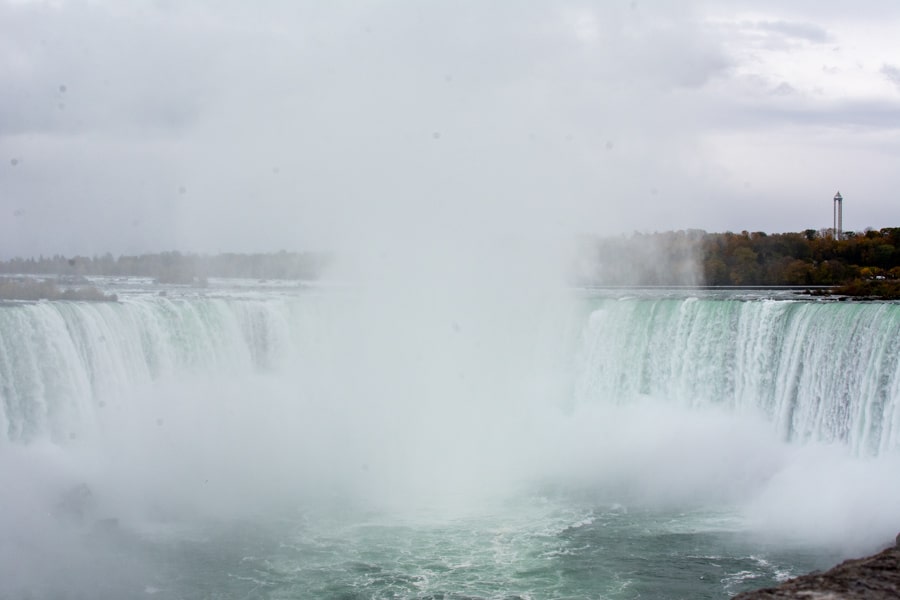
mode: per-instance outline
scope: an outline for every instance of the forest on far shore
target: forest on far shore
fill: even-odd
[[[791,233],[740,232],[710,233],[700,230],[636,233],[629,236],[609,237],[584,236],[580,240],[574,283],[584,285],[629,286],[705,285],[710,286],[827,286],[842,294],[900,299],[900,226],[860,232],[846,232],[837,240],[831,230],[808,230]],[[0,262],[0,274],[19,274],[68,276],[77,279],[87,276],[149,276],[160,283],[204,285],[208,277],[311,280],[319,277],[331,259],[328,254],[285,252],[262,254],[183,254],[176,251],[132,256],[63,257],[14,258]]]
[[[700,230],[678,231],[648,234],[636,233],[628,237],[608,238],[586,238],[581,241],[581,261],[578,277],[583,283],[601,285],[817,286],[843,286],[849,294],[853,291],[847,286],[896,288],[900,279],[900,226],[856,232],[846,232],[837,240],[831,230],[808,230],[792,233],[740,232],[710,233]],[[875,289],[872,294],[888,295]]]
[[[33,258],[14,258],[0,262],[0,274],[54,275],[79,277],[92,276],[123,276],[150,277],[161,283],[174,284],[204,284],[208,277],[267,279],[317,279],[329,259],[326,254],[309,252],[287,252],[246,254],[226,253],[212,255],[170,252],[113,257],[110,253],[93,257],[77,256],[69,258],[61,255]]]

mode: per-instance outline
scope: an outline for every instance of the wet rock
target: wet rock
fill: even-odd
[[[876,600],[900,598],[900,536],[898,534],[895,546],[890,547],[879,553],[868,557],[848,560],[823,573],[813,573],[795,578],[775,587],[739,594],[733,600],[803,599],[808,600],[854,600],[859,599]]]

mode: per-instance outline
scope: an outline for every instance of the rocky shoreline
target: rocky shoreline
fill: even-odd
[[[792,579],[776,587],[741,593],[734,597],[734,600],[763,600],[786,599],[825,600],[854,600],[859,599],[876,600],[900,598],[900,534],[896,544],[877,554],[863,558],[847,560],[825,572],[816,572]]]

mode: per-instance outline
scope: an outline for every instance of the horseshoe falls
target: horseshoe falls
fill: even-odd
[[[900,390],[900,310],[897,304],[816,302],[704,300],[691,298],[674,300],[604,302],[587,318],[581,368],[577,371],[579,398],[628,400],[644,395],[664,396],[687,407],[720,406],[739,415],[756,412],[765,416],[784,439],[846,444],[854,453],[872,455],[898,451],[900,418],[896,411]]]
[[[900,304],[821,302],[777,292],[716,291],[562,292],[541,295],[473,291],[450,298],[439,289],[285,288],[220,281],[203,290],[105,281],[120,303],[46,302],[0,304],[0,598],[549,598],[725,598],[889,545],[900,526]]]

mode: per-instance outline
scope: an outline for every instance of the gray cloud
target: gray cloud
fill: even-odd
[[[754,24],[755,28],[762,31],[778,34],[786,37],[804,40],[809,42],[818,43],[826,43],[834,41],[834,37],[824,28],[813,23],[796,22],[788,21],[762,21]]]
[[[865,101],[845,101],[817,107],[801,106],[760,107],[755,109],[757,125],[778,122],[795,126],[806,126],[844,128],[870,128],[880,130],[900,130],[900,107],[896,103]]]
[[[797,90],[787,82],[783,81],[773,88],[770,93],[777,96],[786,96],[795,95],[797,92]]]
[[[894,66],[895,65],[884,64],[880,72],[886,79],[895,85],[900,89],[900,67]]]
[[[742,193],[745,182],[725,175],[738,169],[707,147],[710,137],[726,136],[733,145],[750,144],[728,134],[750,130],[781,133],[832,127],[854,145],[853,128],[896,130],[896,114],[882,98],[822,98],[797,91],[794,80],[779,73],[760,73],[754,83],[746,74],[754,41],[710,23],[711,7],[700,1],[676,7],[663,2],[599,4],[576,1],[418,3],[402,0],[367,3],[271,2],[251,10],[244,2],[158,2],[141,6],[111,2],[20,3],[0,0],[0,217],[0,254],[123,252],[177,248],[184,250],[265,250],[334,247],[396,247],[436,239],[450,248],[485,240],[682,227],[735,228],[733,216],[720,211],[723,196]],[[812,11],[782,10],[772,3],[756,23],[757,34],[804,43],[820,43],[831,28]],[[779,220],[774,209],[765,220],[736,229],[777,230],[804,228],[810,221]],[[793,172],[784,167],[770,172],[772,183],[790,180]],[[893,152],[900,140],[882,139],[879,152]],[[882,174],[883,185],[898,183],[893,173]],[[786,200],[775,193],[769,201],[776,207]]]

